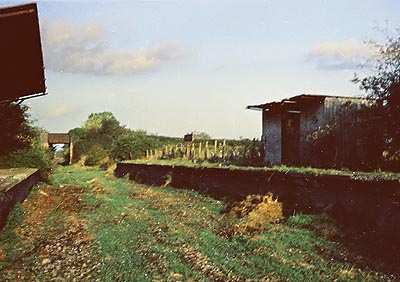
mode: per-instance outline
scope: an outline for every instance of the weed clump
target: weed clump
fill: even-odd
[[[273,198],[273,195],[269,193],[265,195],[248,195],[244,200],[230,204],[223,212],[226,212],[226,217],[224,221],[221,225],[217,233],[226,237],[230,237],[235,234],[242,233],[251,233],[264,231],[268,226],[269,224],[278,223],[283,219],[283,210],[282,203],[278,202],[278,200]]]

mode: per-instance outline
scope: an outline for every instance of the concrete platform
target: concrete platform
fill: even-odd
[[[37,171],[37,169],[29,168],[10,168],[8,169],[0,169],[0,192],[6,192],[13,188],[14,186],[27,178],[33,174]]]
[[[14,206],[17,202],[22,202],[29,193],[31,189],[40,179],[39,172],[37,169],[27,168],[11,168],[9,169],[0,169],[0,231],[4,226],[8,216],[10,212]]]

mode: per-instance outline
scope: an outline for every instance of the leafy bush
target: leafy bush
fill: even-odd
[[[87,166],[93,166],[100,165],[101,162],[108,157],[107,155],[107,151],[102,148],[102,147],[98,145],[94,145],[89,151],[88,154],[84,160],[84,165]]]
[[[157,148],[158,142],[151,135],[147,135],[146,131],[140,130],[132,131],[127,134],[117,137],[113,142],[111,146],[110,155],[111,158],[117,161],[137,159],[145,156],[146,150]]]
[[[40,175],[43,180],[47,180],[49,172],[51,171],[53,165],[52,162],[52,151],[47,147],[43,146],[40,141],[41,140],[36,139],[28,148],[20,149],[0,158],[0,167],[6,168],[15,167],[20,167],[35,168],[39,169]]]
[[[115,118],[113,114],[109,112],[103,112],[101,113],[94,113],[89,116],[88,119],[81,128],[76,128],[69,131],[74,144],[73,151],[74,159],[71,161],[75,162],[81,159],[85,156],[83,163],[90,166],[102,164],[105,167],[109,166],[113,160],[120,161],[130,159],[136,159],[144,156],[147,149],[155,149],[162,143],[169,142],[171,138],[166,138],[147,134],[146,131],[141,130],[133,131],[120,125],[119,121]]]
[[[11,152],[29,147],[32,137],[32,129],[29,123],[29,116],[27,113],[28,108],[27,106],[11,103],[9,104],[5,103],[0,105],[0,156],[4,156],[9,154]]]
[[[19,167],[35,168],[39,169],[42,179],[46,180],[52,167],[52,152],[47,146],[43,146],[40,136],[43,130],[33,127],[32,126],[27,112],[29,108],[27,106],[12,103],[0,105],[0,118],[1,122],[0,127],[0,167],[4,168]]]

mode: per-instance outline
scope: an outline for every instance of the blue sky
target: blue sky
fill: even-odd
[[[400,1],[369,1],[330,0],[322,1],[216,1],[175,0],[143,1],[49,1],[38,1],[42,40],[46,71],[47,96],[26,101],[37,124],[52,132],[62,132],[82,125],[91,112],[112,111],[122,124],[134,129],[142,129],[162,135],[179,136],[191,131],[204,131],[216,138],[260,137],[261,131],[261,113],[244,109],[248,105],[274,101],[304,93],[350,96],[357,96],[362,94],[355,85],[349,82],[355,72],[360,72],[359,63],[371,57],[373,53],[362,43],[369,39],[381,40],[384,35],[375,28],[387,28],[389,32],[400,25]],[[1,6],[31,2],[27,1],[0,1]]]

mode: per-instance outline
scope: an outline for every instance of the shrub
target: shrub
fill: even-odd
[[[23,149],[29,147],[33,136],[33,131],[29,121],[28,108],[27,106],[15,104],[15,103],[4,103],[0,105],[0,122],[1,120],[0,128],[0,156],[5,156],[14,151]]]
[[[242,202],[234,203],[229,209],[228,215],[232,216],[236,216],[240,219],[238,223],[233,227],[233,233],[254,232],[262,231],[271,223],[275,223],[280,221],[283,217],[283,211],[282,204],[275,199],[273,199],[273,194],[269,194],[265,195],[248,195]]]
[[[102,148],[101,146],[95,145],[89,151],[86,158],[85,157],[84,164],[86,166],[93,166],[100,165],[101,161],[107,158],[107,151]]]
[[[146,150],[156,148],[158,144],[153,136],[149,135],[144,131],[140,130],[132,131],[124,135],[119,136],[115,139],[111,145],[110,156],[113,159],[117,161],[128,160],[133,159],[137,159],[145,156]]]
[[[14,167],[18,167],[35,168],[39,169],[40,175],[42,180],[47,180],[49,172],[51,171],[53,165],[52,160],[52,153],[50,149],[42,145],[39,140],[35,140],[31,146],[27,148],[15,151],[6,156],[0,157],[0,167],[7,168]]]

